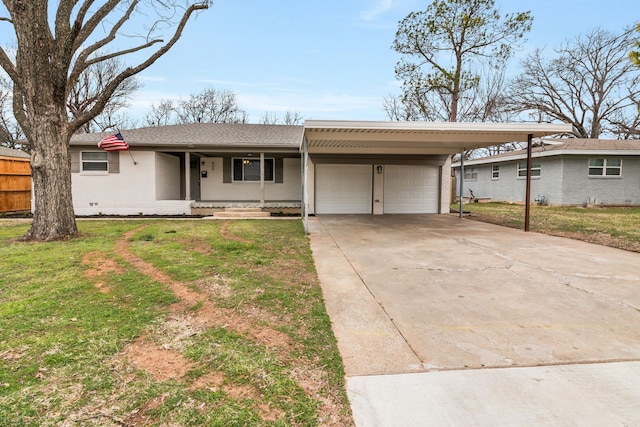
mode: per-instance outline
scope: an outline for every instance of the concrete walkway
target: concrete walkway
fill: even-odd
[[[348,392],[357,426],[611,426],[640,425],[640,272],[640,254],[544,235],[519,231],[444,215],[358,216],[319,216],[310,219],[311,247],[346,371]]]

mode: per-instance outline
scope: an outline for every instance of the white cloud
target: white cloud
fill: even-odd
[[[377,0],[375,5],[370,9],[361,12],[360,17],[365,21],[373,21],[377,19],[381,15],[385,13],[390,10],[393,6],[393,0]]]

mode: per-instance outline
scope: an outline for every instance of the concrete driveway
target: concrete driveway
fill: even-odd
[[[562,238],[520,231],[445,215],[341,216],[310,217],[311,247],[346,371],[348,391],[357,426],[581,426],[640,425],[640,254]]]

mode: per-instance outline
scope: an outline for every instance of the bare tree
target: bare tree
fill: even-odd
[[[629,57],[633,64],[639,67],[640,67],[640,40],[636,39],[637,40],[634,40],[632,44],[634,49],[639,49],[637,50],[633,50],[629,53]],[[637,25],[636,23],[635,31],[640,34],[640,23],[638,23]]]
[[[174,101],[170,100],[162,100],[159,105],[151,105],[151,112],[146,115],[145,120],[149,126],[162,126],[174,124],[197,123],[248,123],[248,114],[238,106],[235,93],[228,90],[218,90],[214,88],[208,88],[198,93],[191,94],[187,100]]]
[[[2,146],[14,149],[21,149],[24,151],[29,152],[29,147],[19,142],[24,140],[24,134],[11,113],[11,84],[5,79],[0,77],[0,146]]]
[[[537,50],[521,62],[523,72],[513,80],[510,97],[513,110],[522,113],[528,113],[539,121],[558,121],[573,125],[575,136],[582,138],[598,138],[603,134],[609,134],[621,138],[631,137],[630,132],[638,122],[638,100],[640,96],[640,73],[628,59],[628,52],[634,38],[634,31],[630,27],[618,35],[601,29],[596,29],[584,36],[579,36],[571,42],[566,42],[559,48],[555,50],[555,58],[545,59],[542,50]]]
[[[122,59],[118,57],[114,57],[94,64],[81,73],[75,85],[70,91],[67,101],[67,107],[72,119],[78,118],[86,112],[91,110],[94,105],[100,98],[106,87],[126,68]],[[115,90],[100,114],[83,125],[80,130],[86,133],[97,131],[101,132],[118,127],[129,128],[129,120],[126,116],[117,114],[119,110],[130,106],[129,100],[132,96],[142,85],[141,80],[135,76],[123,81]]]
[[[266,111],[262,117],[260,123],[263,124],[268,125],[277,124],[278,122],[278,118],[277,113]]]
[[[285,113],[284,117],[280,118],[276,113],[266,111],[261,120],[261,124],[275,124],[294,125],[298,125],[304,123],[304,119],[302,115],[298,112],[294,112],[288,111]]]
[[[13,82],[13,114],[24,132],[32,150],[32,177],[35,196],[34,219],[24,238],[42,240],[63,239],[77,235],[71,192],[71,168],[69,142],[72,135],[100,114],[123,82],[149,67],[172,48],[179,39],[187,22],[194,13],[209,8],[209,1],[181,0],[62,0],[51,4],[46,0],[3,0],[4,10],[0,9],[0,24],[9,25],[15,35],[16,47],[15,59],[11,57],[4,48],[0,48],[0,64]],[[67,99],[85,71],[95,64],[133,54],[139,55],[144,51],[148,52],[146,59],[121,71],[105,85],[102,92],[87,111],[70,117],[67,108]],[[126,46],[108,53],[102,53],[110,46]],[[145,19],[150,19],[149,25],[144,25]]]
[[[531,27],[532,19],[529,12],[502,15],[494,8],[495,0],[434,0],[425,11],[411,13],[400,22],[392,48],[404,57],[395,66],[396,79],[403,81],[403,95],[402,102],[412,114],[431,120],[458,121],[465,118],[458,113],[465,108],[461,104],[466,93],[476,88],[480,81],[480,74],[473,68],[483,62],[501,69],[514,48]]]
[[[151,107],[151,111],[145,115],[145,121],[148,126],[165,126],[175,124],[177,123],[176,106],[172,100],[161,100],[158,105],[152,104]]]
[[[457,117],[459,121],[476,122],[496,122],[512,120],[515,115],[507,109],[508,104],[506,95],[507,89],[505,77],[505,64],[501,67],[478,67],[478,84],[461,94],[459,99]],[[384,99],[383,108],[391,120],[406,121],[422,120],[429,121],[448,121],[449,117],[447,97],[435,92],[426,93],[414,87],[414,92],[406,92],[400,96],[390,96]]]
[[[218,90],[214,88],[208,88],[199,93],[191,94],[188,100],[180,101],[176,111],[179,123],[246,123],[248,119],[247,113],[238,106],[235,93],[228,90]]]

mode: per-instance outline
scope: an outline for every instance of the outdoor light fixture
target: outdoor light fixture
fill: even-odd
[[[383,172],[383,166],[381,165],[377,165],[376,170],[377,168],[377,172],[378,174],[382,174]]]

